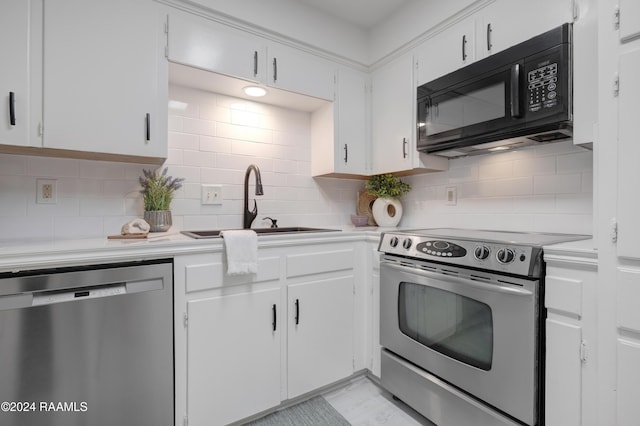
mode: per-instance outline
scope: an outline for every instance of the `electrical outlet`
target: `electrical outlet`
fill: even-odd
[[[222,189],[222,185],[214,185],[203,184],[201,187],[201,205],[223,205]]]
[[[446,205],[455,206],[457,203],[457,189],[454,185],[450,187],[446,187]]]
[[[37,179],[37,187],[36,202],[39,204],[57,204],[57,181],[52,179]]]

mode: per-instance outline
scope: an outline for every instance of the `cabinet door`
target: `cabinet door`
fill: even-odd
[[[542,0],[533,2],[525,0],[498,0],[482,10],[477,20],[477,50],[479,58],[485,57],[491,54],[496,53],[561,25],[566,22],[571,22],[573,18],[572,9],[572,1]],[[526,17],[528,18],[514,20],[514,17]]]
[[[44,87],[45,147],[80,151],[150,157],[167,157],[167,64],[163,52],[165,47],[163,23],[157,4],[150,0],[115,0],[107,2],[96,0],[54,0],[46,2],[44,12],[44,51]]]
[[[0,51],[2,55],[0,59],[0,68],[2,72],[0,76],[0,144],[26,146],[41,146],[40,142],[34,130],[39,120],[38,105],[42,95],[37,84],[37,55],[41,54],[40,46],[34,46],[38,41],[38,35],[42,30],[41,22],[36,19],[32,19],[32,11],[42,8],[41,1],[19,0],[5,0],[0,5]],[[32,106],[36,116],[32,118]]]
[[[640,96],[640,49],[636,49],[620,56],[619,73],[619,93],[618,176],[618,208],[618,233],[617,252],[620,257],[640,258],[640,224],[637,213],[640,209],[640,199],[637,195],[637,183],[640,179],[640,170],[638,166],[638,158],[640,158],[640,123],[637,112],[637,103]]]
[[[367,127],[366,114],[367,108],[366,85],[366,79],[363,74],[351,69],[342,68],[337,72],[336,93],[336,99],[334,105],[335,148],[334,162],[336,171],[341,173],[364,174],[367,161],[366,139],[367,135]]]
[[[580,326],[555,320],[546,319],[546,370],[545,411],[546,425],[551,426],[581,426],[582,396],[581,392],[582,382],[580,348],[582,337]]]
[[[335,65],[329,61],[303,51],[279,44],[273,43],[268,46],[267,80],[269,85],[293,92],[328,100],[334,100],[334,79]]]
[[[354,276],[341,277],[289,285],[288,290],[288,383],[288,397],[292,398],[349,376],[353,373],[353,302]]]
[[[373,151],[373,168],[375,174],[408,170],[412,168],[412,146],[415,132],[413,128],[415,121],[414,115],[416,100],[416,93],[413,81],[413,57],[408,53],[376,70],[372,74],[372,129]]]
[[[172,12],[169,18],[168,51],[168,59],[173,62],[252,81],[261,82],[265,81],[266,48],[257,38],[217,23],[194,16],[176,12]]]
[[[636,0],[619,0],[620,20],[620,37],[622,41],[627,41],[632,39],[639,35],[640,35],[640,3]]]
[[[417,76],[417,81],[418,85],[424,84],[435,79],[471,63],[475,60],[475,18],[472,16],[455,24],[433,37],[427,40],[416,48],[416,53],[418,65]]]
[[[280,289],[262,291],[198,300],[188,301],[188,328],[187,407],[189,423],[196,425],[225,425],[278,405],[280,401],[280,339],[281,327],[279,307]],[[274,306],[276,310],[274,324]]]

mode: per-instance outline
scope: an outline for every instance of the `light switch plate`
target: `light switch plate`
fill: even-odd
[[[454,186],[449,186],[451,187],[446,187],[446,205],[455,206],[457,203],[457,188]]]
[[[223,189],[222,185],[201,184],[201,205],[222,205],[223,203],[222,189]]]

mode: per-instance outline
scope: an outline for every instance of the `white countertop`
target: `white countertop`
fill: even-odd
[[[593,264],[597,264],[597,251],[594,239],[583,240],[561,243],[552,245],[544,246],[544,257],[546,261],[556,260],[560,261],[564,260],[571,261],[571,259],[582,259],[582,261]]]
[[[71,240],[15,242],[0,242],[0,272],[13,272],[25,270],[92,264],[121,262],[170,257],[184,254],[221,251],[224,247],[222,238],[202,239],[193,239],[171,229],[168,233],[154,233],[147,239],[124,239],[110,240],[106,238],[98,238]],[[352,226],[343,228],[338,232],[320,232],[272,235],[259,235],[259,247],[293,245],[350,240],[366,240],[377,241],[380,233],[375,227],[366,227],[358,228]]]

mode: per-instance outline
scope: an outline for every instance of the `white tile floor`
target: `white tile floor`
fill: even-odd
[[[354,426],[369,426],[382,425],[403,426],[434,425],[426,419],[401,402],[394,400],[389,393],[363,375],[352,380],[341,388],[328,392],[322,395],[342,416]]]

